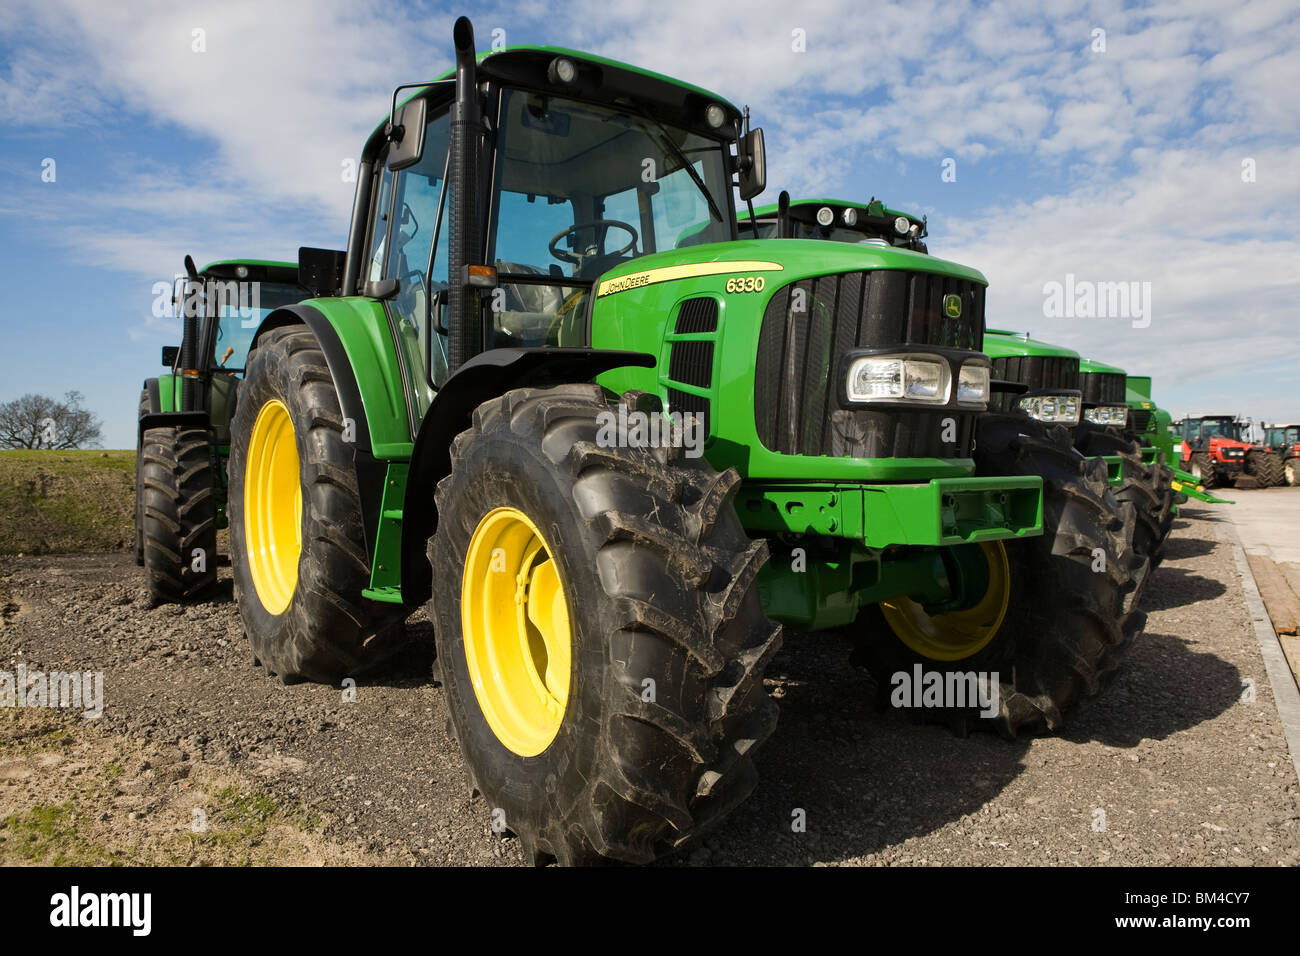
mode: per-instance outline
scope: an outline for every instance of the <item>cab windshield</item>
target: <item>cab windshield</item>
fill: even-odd
[[[264,282],[256,283],[257,296],[246,295],[241,302],[237,297],[217,296],[218,324],[216,330],[213,353],[209,358],[210,367],[232,372],[242,373],[253,336],[267,315],[275,309],[301,301],[309,294],[295,283]]]
[[[1239,436],[1239,426],[1231,420],[1225,419],[1203,419],[1200,424],[1200,438],[1221,437],[1236,440]]]
[[[618,265],[647,254],[735,238],[727,143],[635,113],[538,93],[504,89],[501,98],[492,228],[495,262],[504,299],[493,311],[492,347],[576,343],[579,316],[595,279]]]

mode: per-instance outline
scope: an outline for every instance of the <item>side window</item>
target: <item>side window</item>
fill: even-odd
[[[419,163],[398,173],[393,183],[392,219],[382,277],[399,281],[398,293],[388,302],[398,345],[403,351],[406,367],[413,372],[411,386],[418,414],[422,416],[432,400],[433,385],[445,377],[445,337],[433,331],[430,320],[430,298],[439,290],[430,283],[432,253],[439,222],[448,147],[449,118],[445,113],[428,121],[423,154]],[[440,269],[445,276],[445,262]]]

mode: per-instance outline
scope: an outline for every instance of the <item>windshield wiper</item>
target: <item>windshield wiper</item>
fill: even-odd
[[[661,147],[666,147],[681,164],[706,200],[712,215],[721,223],[726,221],[708,190],[706,185],[683,150],[674,142],[664,126],[648,114],[634,113],[633,115],[654,125],[659,132],[661,138],[651,135],[651,139],[656,139]]]

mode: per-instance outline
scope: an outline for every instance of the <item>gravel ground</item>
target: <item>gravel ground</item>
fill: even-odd
[[[1060,735],[1007,742],[982,733],[966,738],[872,709],[869,680],[847,664],[848,643],[839,635],[791,635],[767,676],[783,711],[777,732],[759,757],[761,787],[703,846],[660,865],[801,864],[850,865],[945,864],[1300,864],[1300,792],[1222,528],[1203,507],[1185,510],[1145,599],[1148,628],[1108,693]],[[226,566],[213,604],[149,609],[136,567],[126,553],[7,558],[0,566],[0,668],[103,670],[106,710],[91,732],[59,714],[80,748],[163,748],[192,765],[197,776],[264,793],[313,820],[310,859],[321,862],[520,865],[524,860],[515,841],[493,836],[486,802],[470,798],[458,750],[446,731],[447,714],[441,689],[431,678],[432,632],[422,613],[408,623],[414,644],[384,672],[361,681],[351,701],[341,689],[309,684],[284,686],[254,665],[241,633]],[[0,773],[0,818],[26,808],[39,778],[6,779]],[[0,715],[0,762],[16,753],[20,714]],[[56,762],[32,762],[61,798],[69,780]],[[120,813],[125,859],[134,859],[130,834],[141,820]],[[191,802],[159,802],[162,813],[188,813]]]

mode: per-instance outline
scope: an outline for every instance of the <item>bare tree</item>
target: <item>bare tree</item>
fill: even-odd
[[[0,448],[19,449],[69,449],[85,447],[99,447],[102,442],[102,423],[96,415],[81,406],[84,396],[76,390],[66,393],[64,400],[60,401],[42,395],[28,394],[6,403],[0,403]]]

